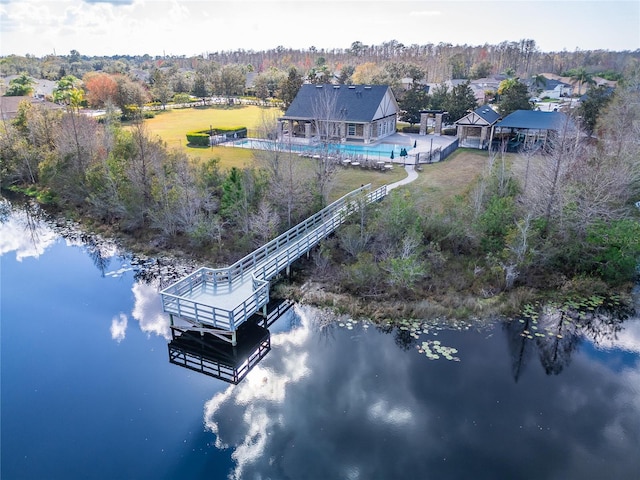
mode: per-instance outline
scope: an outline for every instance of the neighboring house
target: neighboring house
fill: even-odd
[[[591,85],[585,81],[581,83],[576,79],[569,77],[549,73],[540,74],[547,79],[559,81],[568,84],[572,86],[572,93],[579,95],[584,95],[592,85],[595,86],[605,85],[614,89],[617,85],[617,82],[604,79],[596,76],[592,77],[593,84]]]
[[[135,79],[145,84],[148,84],[150,80],[151,76],[149,71],[140,69],[138,69],[134,68],[130,70],[129,75]]]
[[[496,76],[471,80],[465,79],[456,79],[450,80],[440,83],[432,83],[428,84],[430,88],[430,92],[432,92],[441,85],[443,84],[447,86],[450,93],[453,87],[469,82],[469,86],[473,92],[478,104],[485,104],[487,101],[487,92],[493,96],[496,94],[501,81],[506,77],[497,74]]]
[[[471,80],[470,86],[473,91],[477,101],[479,105],[484,105],[487,101],[487,94],[489,93],[493,99],[495,98],[500,84],[504,77],[493,77],[491,78],[483,78]]]
[[[358,85],[304,84],[284,115],[278,119],[278,140],[295,140],[305,143],[320,141],[344,142],[353,141],[368,143],[376,141],[395,133],[397,117],[399,110],[394,94],[389,86],[377,85]]]
[[[58,82],[50,80],[42,79],[35,79],[33,96],[35,97],[52,99],[53,92],[57,86]]]
[[[44,98],[51,98],[54,90],[57,86],[57,82],[55,81],[43,79],[37,79],[33,77],[29,77],[33,80],[32,88],[33,86],[33,91],[32,95],[35,97]],[[18,75],[8,75],[10,76],[3,77],[2,80],[1,88],[4,93],[8,87],[11,81],[18,77]]]
[[[409,77],[403,77],[400,82],[402,90],[405,91],[411,90],[415,85],[419,86],[427,93],[429,93],[430,87],[428,83],[424,80],[420,80],[414,81],[414,79]]]
[[[543,91],[540,93],[540,97],[543,98],[559,99],[562,97],[568,97],[572,95],[573,91],[573,87],[569,84],[559,80],[549,79],[545,77],[545,83],[543,87]]]
[[[524,110],[517,110],[495,124],[491,129],[490,145],[493,150],[500,150],[505,144],[508,151],[518,151],[524,148],[546,147],[548,143],[561,134],[567,133],[573,137],[578,134],[578,129],[571,117],[561,112],[551,112]]]
[[[459,140],[459,146],[471,148],[486,149],[488,148],[491,129],[501,118],[499,114],[488,105],[484,105],[455,122],[457,129],[457,136]]]
[[[24,101],[28,102],[34,105],[38,105],[48,109],[57,110],[64,108],[60,105],[38,98],[26,96],[0,96],[0,111],[2,120],[10,120],[14,118],[18,111],[20,103]]]

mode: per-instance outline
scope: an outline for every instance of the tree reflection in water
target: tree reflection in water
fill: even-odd
[[[634,314],[633,308],[620,304],[615,297],[606,298],[595,295],[580,302],[568,302],[563,306],[548,305],[535,307],[527,306],[522,315],[504,324],[509,350],[511,354],[511,366],[513,378],[517,383],[530,357],[537,350],[539,359],[547,375],[558,375],[570,363],[572,354],[586,337],[597,348],[605,343],[609,344],[617,338],[617,334],[622,330],[624,321]]]

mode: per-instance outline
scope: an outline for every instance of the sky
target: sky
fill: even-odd
[[[72,49],[84,55],[199,55],[211,52],[240,49],[261,51],[282,46],[286,48],[349,48],[355,40],[370,45],[395,40],[406,45],[440,43],[479,45],[533,38],[541,51],[582,50],[640,50],[640,1],[522,0],[499,1],[365,0],[108,0],[0,0],[0,55],[68,55]]]

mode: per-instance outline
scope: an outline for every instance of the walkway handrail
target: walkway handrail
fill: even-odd
[[[356,197],[371,185],[367,185],[351,192],[258,249],[226,268],[214,269],[203,267],[162,290],[161,294],[164,311],[186,318],[193,318],[202,323],[229,331],[235,331],[238,326],[269,302],[269,280],[328,236],[358,208],[359,203]],[[252,291],[232,311],[192,300],[189,295],[202,286],[213,285],[214,289],[226,287],[232,291],[234,281],[238,279],[244,282],[244,275],[251,273]],[[363,196],[366,205],[381,199],[388,193],[385,185]]]
[[[268,256],[310,229],[314,228],[337,210],[343,208],[347,201],[361,193],[363,191],[369,189],[371,185],[367,184],[345,195],[331,204],[272,240],[247,255],[229,266],[215,269],[204,267],[197,271],[208,274],[208,282],[214,285],[221,283],[227,284],[239,278],[242,279],[245,273],[251,273],[255,265],[268,258]],[[386,195],[386,185],[366,194],[368,198],[373,198],[377,193],[383,189]],[[166,288],[163,292],[171,290],[175,283]],[[368,200],[368,203],[377,200],[378,196],[373,200]]]

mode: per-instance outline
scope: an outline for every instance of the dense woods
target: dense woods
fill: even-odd
[[[553,52],[541,52],[533,39],[524,39],[516,42],[505,42],[495,45],[488,44],[475,46],[445,43],[418,45],[406,45],[394,40],[377,45],[367,45],[355,40],[350,47],[342,49],[325,49],[313,47],[303,50],[280,47],[264,51],[241,50],[215,52],[196,57],[167,57],[135,56],[87,57],[74,50],[69,55],[38,58],[31,56],[7,56],[0,61],[0,75],[10,75],[25,72],[34,77],[56,80],[68,74],[80,77],[91,71],[125,74],[137,69],[150,71],[155,68],[166,67],[194,71],[207,64],[238,66],[257,73],[268,72],[272,67],[286,73],[292,66],[306,75],[312,71],[317,74],[324,72],[343,72],[345,76],[354,75],[354,69],[364,72],[370,63],[379,66],[385,63],[414,65],[423,72],[423,79],[432,83],[438,83],[452,78],[481,78],[492,74],[510,71],[522,78],[528,78],[537,73],[547,72],[557,74],[583,67],[590,73],[621,73],[640,57],[640,52],[615,52],[603,50],[582,50]]]

